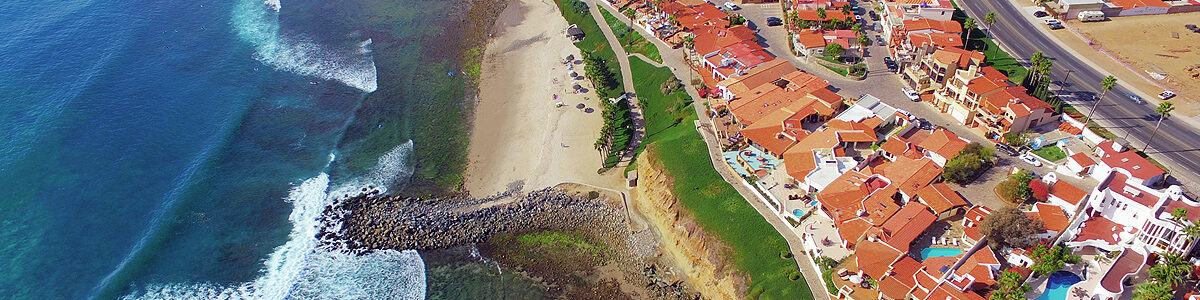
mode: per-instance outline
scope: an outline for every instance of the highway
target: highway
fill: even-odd
[[[1079,59],[1068,49],[1061,48],[1053,39],[1043,32],[1025,16],[1028,12],[1015,6],[1011,0],[968,0],[956,2],[971,17],[981,21],[988,12],[994,11],[997,15],[996,22],[989,29],[993,38],[1014,57],[1025,62],[1035,51],[1042,51],[1046,56],[1054,61],[1052,79],[1056,82],[1062,81],[1067,71],[1072,70],[1063,85],[1066,92],[1090,92],[1100,95],[1100,82],[1107,74],[1093,68]],[[1198,191],[1190,187],[1200,183],[1200,133],[1191,124],[1169,118],[1163,122],[1157,135],[1150,144],[1152,149],[1148,152],[1151,157],[1166,165],[1174,179],[1168,183],[1183,185],[1191,196]],[[1119,85],[1106,94],[1092,118],[1119,137],[1123,137],[1129,132],[1128,139],[1133,147],[1142,149],[1149,138],[1158,119],[1155,109],[1157,100],[1144,97],[1146,104],[1136,104],[1127,95],[1130,91]],[[1062,97],[1082,112],[1090,110],[1094,102],[1074,97]]]

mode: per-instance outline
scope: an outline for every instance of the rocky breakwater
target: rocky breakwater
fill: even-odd
[[[746,294],[746,279],[722,258],[728,247],[715,238],[706,233],[694,220],[673,192],[673,180],[657,160],[653,150],[648,149],[637,159],[639,186],[635,189],[634,205],[660,235],[660,248],[681,270],[689,285],[695,288],[705,299],[737,299]]]
[[[604,203],[570,195],[548,188],[521,195],[506,193],[494,198],[476,199],[462,195],[430,199],[383,195],[373,192],[338,199],[326,209],[322,217],[328,220],[340,220],[340,222],[329,222],[317,236],[327,246],[339,246],[356,252],[374,249],[441,249],[462,245],[483,242],[498,234],[544,230],[583,230],[622,236],[626,234],[624,213]]]

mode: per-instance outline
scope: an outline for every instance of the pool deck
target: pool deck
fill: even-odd
[[[1062,271],[1067,271],[1079,276],[1083,277],[1083,280],[1071,286],[1068,290],[1066,300],[1087,300],[1091,297],[1082,298],[1071,291],[1080,288],[1089,292],[1095,288],[1103,275],[1103,271],[1107,269],[1108,265],[1100,266],[1092,257],[1094,256],[1084,255],[1080,263],[1066,265]],[[1029,284],[1034,288],[1024,296],[1028,299],[1035,299],[1045,293],[1048,286],[1048,277],[1031,279]],[[1084,274],[1085,264],[1087,272]]]

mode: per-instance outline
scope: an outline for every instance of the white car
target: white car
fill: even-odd
[[[1046,25],[1049,25],[1060,24],[1060,21],[1056,19],[1045,19],[1044,21]]]
[[[1020,154],[1019,159],[1036,167],[1038,167],[1042,166],[1042,163],[1035,158],[1030,154],[1029,153],[1025,153],[1021,155]]]
[[[1176,96],[1176,94],[1170,91],[1163,91],[1162,93],[1158,94],[1158,98],[1162,100],[1167,100],[1172,98]]]
[[[904,88],[903,91],[908,98],[913,101],[919,101],[921,100],[918,94],[913,90],[908,88]]]
[[[739,6],[731,2],[726,2],[725,1],[724,6],[730,10],[739,10],[740,8]]]

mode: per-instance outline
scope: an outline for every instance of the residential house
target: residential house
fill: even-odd
[[[819,29],[802,29],[793,34],[793,43],[796,55],[807,57],[824,55],[824,50],[827,45],[823,32]]]
[[[1035,203],[1030,211],[1025,213],[1033,219],[1042,221],[1046,230],[1036,237],[1046,240],[1051,239],[1056,236],[1067,228],[1069,219],[1066,212],[1061,207],[1045,203]]]
[[[944,183],[937,182],[923,187],[917,191],[916,197],[916,201],[928,205],[937,216],[940,221],[957,215],[964,212],[969,204],[964,197],[963,197]]]
[[[984,220],[992,212],[989,208],[985,206],[976,205],[967,210],[964,215],[962,222],[964,229],[963,239],[972,244],[977,243],[982,240],[983,236],[981,230],[981,226]]]
[[[963,80],[970,81],[982,75],[970,72],[960,74],[960,70],[969,70],[981,66],[985,58],[982,52],[965,50],[957,48],[951,48],[935,49],[929,45],[914,52],[911,64],[900,59],[900,63],[904,65],[901,70],[901,79],[909,87],[915,90],[919,94],[940,90],[957,77],[961,75]],[[958,92],[957,86],[953,91]]]
[[[923,151],[924,156],[931,158],[939,167],[943,167],[951,159],[958,155],[970,142],[943,128],[939,128],[933,131],[916,146]]]
[[[1178,223],[1172,219],[1171,212],[1179,209],[1187,212],[1187,220],[1197,220],[1200,216],[1200,203],[1185,197],[1180,186],[1172,186],[1163,191],[1157,191],[1141,184],[1139,179],[1133,178],[1125,170],[1115,169],[1089,196],[1082,211],[1059,238],[1058,242],[1064,242],[1069,248],[1093,248],[1105,251],[1122,251],[1116,260],[1101,272],[1100,283],[1088,292],[1098,299],[1116,299],[1126,292],[1125,279],[1144,270],[1152,253],[1168,252],[1177,253],[1190,253],[1195,247],[1195,240],[1182,232],[1184,226],[1191,225],[1190,221]]]
[[[743,41],[725,47],[717,52],[706,55],[703,60],[705,68],[711,70],[711,75],[718,80],[725,80],[731,77],[744,75],[746,71],[767,62],[775,59],[775,57],[764,50],[764,48],[752,41]]]
[[[1042,177],[1041,181],[1047,186],[1049,191],[1046,203],[1055,205],[1066,211],[1070,215],[1074,215],[1080,204],[1089,193],[1069,183],[1058,180],[1056,173],[1049,173]]]
[[[1102,180],[1110,173],[1119,169],[1131,178],[1136,179],[1140,185],[1151,186],[1155,185],[1165,177],[1166,173],[1163,169],[1153,164],[1149,160],[1130,150],[1122,144],[1110,140],[1098,144],[1093,153],[1100,158],[1100,162],[1094,167],[1096,168],[1092,173],[1093,177]]]

